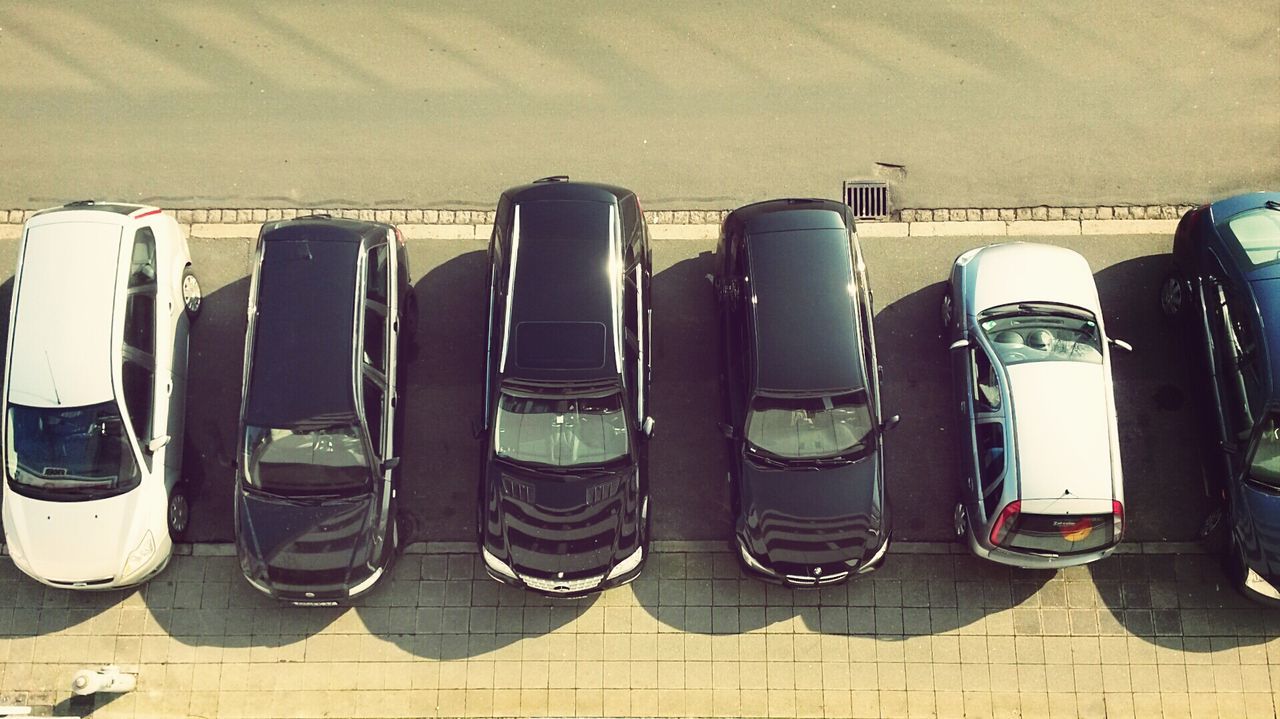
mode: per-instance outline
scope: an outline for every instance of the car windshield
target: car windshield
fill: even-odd
[[[8,410],[7,469],[10,482],[15,486],[43,490],[51,498],[85,499],[85,495],[114,494],[131,489],[141,482],[141,473],[125,430],[124,422],[116,402],[109,402],[81,407],[39,408],[10,404]]]
[[[1265,421],[1250,468],[1250,480],[1280,491],[1280,417],[1273,413]]]
[[[1023,303],[994,308],[981,314],[979,325],[1003,365],[1045,361],[1071,361],[1098,364],[1102,362],[1101,336],[1092,314],[1080,309],[1046,303]]]
[[[757,397],[752,403],[746,422],[746,439],[750,446],[779,457],[793,459],[811,459],[840,456],[859,449],[867,449],[872,423],[865,389],[850,393],[816,397]]]
[[[367,488],[371,480],[371,473],[362,436],[358,427],[353,425],[343,425],[323,429],[246,427],[244,460],[247,468],[247,480],[251,486],[273,494],[292,495],[317,495],[351,493]]]
[[[503,393],[501,397],[495,421],[495,449],[497,456],[520,463],[553,467],[566,467],[600,465],[616,461],[628,455],[628,430],[621,394],[616,393],[600,397],[523,397]]]

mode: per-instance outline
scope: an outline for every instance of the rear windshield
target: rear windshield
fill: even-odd
[[[1260,208],[1235,215],[1227,223],[1231,232],[1250,263],[1256,267],[1274,262],[1280,259],[1280,212],[1269,208]]]
[[[1019,514],[1003,546],[1013,549],[1062,555],[1101,550],[1114,543],[1114,526],[1112,514],[1085,515],[1066,515]]]

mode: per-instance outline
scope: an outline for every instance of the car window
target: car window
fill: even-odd
[[[504,394],[500,399],[494,427],[495,455],[517,462],[539,466],[563,467],[606,464],[628,457],[628,431],[621,394],[613,394],[602,397],[527,397]]]
[[[126,345],[140,352],[153,356],[155,352],[155,296],[151,294],[133,293],[127,296],[124,323],[124,341]]]
[[[388,247],[385,243],[368,250],[366,268],[366,299],[384,305],[388,304],[388,285],[389,281],[388,262]]]
[[[1006,366],[1028,362],[1053,361],[1067,361],[1102,364],[1102,338],[1092,314],[1076,309],[1065,309],[1046,303],[1023,303],[994,308],[982,314],[980,326],[1002,364]]]
[[[1227,225],[1238,247],[1249,263],[1255,267],[1280,260],[1280,212],[1267,208],[1259,208],[1241,213],[1228,220]]]
[[[1273,413],[1265,419],[1253,457],[1250,467],[1250,479],[1273,488],[1280,489],[1280,417]]]
[[[145,227],[138,230],[135,236],[131,257],[130,272],[128,282],[128,288],[155,286],[157,276],[156,265],[156,246],[154,234],[150,228]]]
[[[134,359],[126,359],[123,364],[122,373],[122,393],[129,419],[140,444],[144,445],[150,441],[150,424],[154,400],[154,372]]]
[[[749,449],[757,449],[780,458],[799,459],[831,457],[855,451],[869,451],[872,426],[865,389],[853,393],[809,398],[797,397],[758,397],[753,400],[747,417],[745,434]]]
[[[370,436],[370,441],[378,457],[382,457],[383,419],[385,400],[385,392],[381,386],[366,376],[363,381],[363,408]]]
[[[363,331],[363,358],[365,363],[385,373],[386,369],[386,317],[383,311],[372,305],[366,304],[364,312]]]
[[[971,351],[971,362],[974,379],[973,394],[973,399],[979,411],[997,411],[1001,406],[999,381],[996,371],[986,353],[980,349],[976,348]]]
[[[1003,428],[999,422],[984,422],[976,424],[976,438],[978,457],[978,465],[981,484],[983,503],[988,516],[994,513],[998,506],[1002,494],[1005,463],[1005,446]]]

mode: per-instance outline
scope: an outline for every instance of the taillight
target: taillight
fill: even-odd
[[[1114,540],[1118,542],[1121,538],[1123,532],[1124,518],[1124,509],[1122,503],[1113,499],[1113,510]]]
[[[999,546],[1005,541],[1020,511],[1020,501],[1015,500],[1004,507],[993,526],[990,536],[990,540],[993,545]]]

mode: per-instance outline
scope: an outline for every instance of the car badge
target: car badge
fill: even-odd
[[[313,598],[315,597],[315,593],[313,592],[305,592],[304,595],[308,598]]]
[[[561,571],[557,573],[557,578],[559,579],[563,579],[564,577],[564,573],[565,572]]]
[[[822,572],[822,571],[821,567],[816,567],[812,570],[815,576],[820,576]]]

